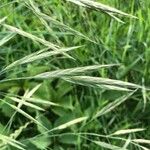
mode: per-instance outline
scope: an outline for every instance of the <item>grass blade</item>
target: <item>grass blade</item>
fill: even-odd
[[[146,144],[150,144],[150,140],[144,139],[133,139],[132,141],[137,143]]]
[[[44,79],[48,78],[52,78],[57,77],[55,78],[61,77],[73,75],[80,73],[84,73],[88,71],[91,71],[96,70],[101,68],[105,68],[109,67],[116,66],[116,64],[110,64],[106,65],[95,65],[91,66],[79,67],[67,69],[60,69],[55,71],[47,72],[40,74],[37,75],[32,78]]]
[[[87,120],[88,117],[82,117],[75,119],[66,123],[52,129],[52,131],[59,130],[61,130],[69,127],[73,125],[81,122]]]
[[[34,35],[29,33],[17,28],[10,25],[4,24],[2,24],[4,27],[13,32],[28,38],[32,40],[40,43],[46,46],[47,47],[51,48],[51,49],[56,50],[60,47],[56,45],[55,45],[52,43],[43,39],[38,37]]]
[[[44,109],[31,103],[21,100],[15,97],[8,97],[15,102],[21,103],[21,104],[26,106],[29,107],[30,107],[37,110],[42,111],[46,111]]]
[[[117,9],[103,4],[99,2],[97,2],[90,0],[66,0],[72,2],[81,6],[85,6],[90,8],[102,11],[106,13],[113,13],[118,14],[129,17],[136,18],[135,16],[128,14]]]
[[[54,106],[61,106],[59,104],[52,102],[41,99],[37,98],[22,98],[30,102],[37,103],[45,105]]]
[[[76,47],[72,47],[61,49],[60,49],[57,51],[51,51],[47,50],[50,48],[46,48],[31,54],[24,57],[16,61],[15,61],[3,69],[2,72],[6,72],[4,71],[9,70],[13,68],[14,67],[19,66],[17,65],[22,65],[28,63],[32,63],[30,62],[36,61],[52,56],[62,54],[62,53],[74,50],[79,48],[82,46],[74,46]]]
[[[146,130],[142,128],[138,128],[136,129],[126,129],[117,131],[114,133],[110,135],[120,135],[132,133],[143,131]]]
[[[84,85],[95,87],[100,87],[104,85],[104,87],[108,88],[111,87],[111,90],[113,86],[114,89],[113,90],[122,90],[120,91],[124,90],[126,91],[134,89],[143,88],[139,85],[128,82],[124,82],[124,81],[117,80],[106,78],[97,77],[83,76],[72,76],[74,77],[70,77],[64,78],[64,79],[70,82],[79,84]]]
[[[18,112],[30,120],[39,125],[45,129],[47,130],[48,129],[44,126],[30,115],[18,107],[15,106],[7,102],[3,102],[5,103],[15,110],[17,111],[15,112]]]
[[[36,15],[46,27],[46,28],[50,28],[47,26],[47,22],[53,23],[54,25],[60,27],[58,28],[62,28],[69,31],[78,36],[82,37],[82,38],[87,40],[96,44],[98,44],[97,42],[91,39],[85,35],[78,31],[72,28],[57,20],[41,12],[40,9],[39,10],[37,6],[36,8],[36,3],[30,0],[26,1],[25,2],[26,6],[34,12],[35,15],[36,13]]]
[[[96,141],[92,141],[94,144],[95,142],[95,144],[107,149],[114,150],[126,150],[128,149],[122,148],[111,144],[105,143],[107,142]]]
[[[4,44],[14,37],[16,34],[15,33],[11,33],[6,36],[1,40],[0,41],[0,46],[4,45]]]
[[[2,141],[2,145],[1,143],[0,147],[2,147],[7,144],[8,144],[16,148],[22,150],[26,150],[21,146],[26,146],[24,145],[16,140],[15,140],[10,137],[0,134],[0,140]]]
[[[96,114],[94,117],[95,118],[99,117],[108,113],[115,109],[117,107],[124,102],[133,95],[136,91],[136,90],[128,94],[123,96],[120,98],[119,98],[113,102],[111,103],[110,103],[104,107],[98,112]]]

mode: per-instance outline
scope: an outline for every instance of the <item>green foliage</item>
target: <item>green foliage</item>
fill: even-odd
[[[0,114],[0,149],[5,150],[47,150],[45,149],[64,150],[76,149],[103,150],[107,149],[118,150],[146,150],[150,149],[150,129],[149,125],[150,119],[150,67],[150,50],[149,46],[150,42],[150,4],[149,0],[142,1],[138,0],[125,1],[119,0],[36,0],[1,0],[0,3]]]

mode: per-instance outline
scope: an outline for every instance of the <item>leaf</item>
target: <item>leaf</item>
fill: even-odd
[[[36,117],[38,121],[39,122],[45,126],[48,130],[50,130],[52,129],[52,123],[51,125],[50,119],[49,119],[42,114],[38,112],[35,114],[37,114]],[[37,125],[38,130],[41,134],[47,131],[47,130],[44,130],[46,129],[40,126],[41,125]]]
[[[23,148],[25,145],[7,136],[0,134],[0,140],[2,141],[2,145],[1,143],[0,147],[4,147],[3,146],[8,144],[16,148],[22,150],[26,150]]]
[[[68,31],[73,33],[73,35],[76,35],[81,37],[87,40],[96,44],[98,44],[97,42],[92,39],[91,39],[82,33],[74,29],[69,26],[68,26],[62,22],[59,21],[54,18],[53,18],[46,14],[42,12],[41,11],[38,7],[37,2],[36,4],[34,0],[34,2],[30,0],[28,1],[24,1],[27,7],[32,10],[34,14],[38,17],[44,26],[49,30],[50,30],[48,25],[47,22],[49,22],[53,24],[54,24],[55,28],[57,26],[62,29],[68,30]],[[36,6],[37,4],[37,8]]]
[[[2,17],[4,18],[0,19],[0,24],[1,24],[8,18],[6,17]]]
[[[117,131],[114,133],[110,135],[119,135],[133,133],[142,131],[146,130],[142,128],[137,128],[135,129],[126,129]]]
[[[85,6],[93,9],[100,10],[103,12],[108,13],[113,13],[118,14],[129,17],[136,18],[135,16],[125,13],[115,8],[111,7],[107,5],[105,5],[99,2],[96,2],[92,0],[66,0],[72,2],[81,6]]]
[[[14,112],[15,112],[14,109],[9,107],[4,101],[6,101],[12,104],[14,104],[14,102],[9,99],[7,97],[2,100],[1,98],[1,104],[0,108],[3,114],[8,117],[11,117]]]
[[[146,144],[150,144],[150,140],[144,139],[134,139],[131,141],[138,143]]]
[[[69,82],[70,82],[82,85],[94,87],[104,88],[112,90],[128,91],[131,91],[133,89],[143,88],[141,86],[133,83],[123,81],[119,80],[117,80],[106,78],[97,77],[85,76],[71,76],[73,77],[68,77],[62,78],[65,80]]]
[[[21,105],[24,105],[31,108],[42,111],[46,111],[44,109],[31,103],[27,102],[23,100],[21,100],[15,97],[9,97],[10,99],[16,102],[21,103]]]
[[[5,102],[5,103],[15,110],[17,111],[15,112],[18,112],[30,120],[39,125],[46,129],[48,128],[45,127],[39,122],[27,113],[18,107],[15,106],[7,102]]]
[[[56,45],[50,42],[45,40],[45,39],[40,38],[34,35],[29,33],[17,28],[10,25],[4,24],[2,24],[4,27],[13,32],[28,38],[35,42],[38,42],[53,50],[58,51],[60,49],[59,46]],[[63,54],[69,58],[70,58],[74,59],[72,57],[65,53],[61,53]]]
[[[79,144],[78,141],[78,136],[74,135],[63,135],[59,136],[59,141],[64,144],[72,144],[76,145]]]
[[[49,139],[48,137],[44,135],[44,136],[37,137],[33,140],[30,140],[32,144],[34,144],[37,148],[42,150],[47,148],[51,143],[50,137]]]
[[[43,79],[56,77],[59,78],[57,77],[62,77],[72,75],[74,75],[78,73],[85,73],[87,71],[91,71],[96,70],[101,68],[105,68],[115,66],[118,64],[109,64],[107,65],[94,65],[81,67],[77,67],[68,69],[60,69],[55,71],[47,72],[40,74],[37,75],[32,78]]]
[[[16,34],[15,33],[11,33],[9,34],[2,39],[0,41],[0,46],[4,45],[4,44],[14,37]]]
[[[43,39],[38,37],[34,35],[29,33],[17,28],[10,25],[4,24],[2,24],[4,27],[13,32],[28,38],[32,40],[40,43],[54,50],[56,50],[60,47],[56,45],[55,45],[52,43]]]
[[[43,104],[43,105],[56,106],[60,106],[58,107],[62,106],[58,104],[53,102],[42,99],[36,98],[22,98],[25,99],[27,101],[35,103]]]
[[[99,111],[98,111],[94,117],[95,118],[99,117],[108,113],[124,102],[131,96],[135,93],[136,90],[132,92],[119,98],[113,102],[111,103],[110,103],[104,107]]]
[[[78,123],[86,120],[88,117],[82,117],[75,119],[66,123],[52,129],[52,131],[65,129],[66,128]]]
[[[76,47],[72,47],[60,49],[56,51],[49,51],[49,48],[46,48],[36,52],[28,55],[16,61],[15,61],[9,65],[5,68],[4,67],[3,72],[19,65],[24,65],[22,64],[30,63],[34,61],[40,60],[48,57],[56,55],[61,54],[64,52],[72,51],[73,50],[82,47],[80,46],[74,46]]]

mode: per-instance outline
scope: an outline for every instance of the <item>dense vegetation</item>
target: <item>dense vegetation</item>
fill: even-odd
[[[95,1],[89,0],[0,0],[0,116],[0,150],[44,150],[48,149],[61,150],[69,150],[73,149],[82,150],[103,150],[107,149],[116,150],[150,150],[150,53],[150,0],[99,0]]]

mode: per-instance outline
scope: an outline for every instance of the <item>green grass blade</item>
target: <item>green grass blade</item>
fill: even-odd
[[[66,0],[82,6],[86,6],[93,9],[100,10],[106,13],[110,13],[109,12],[113,13],[118,14],[129,17],[136,18],[135,16],[128,14],[117,9],[103,4],[99,2],[97,2],[90,0]]]
[[[21,114],[27,118],[32,121],[36,124],[40,125],[42,127],[47,130],[48,129],[44,126],[30,115],[18,107],[15,106],[7,102],[3,102],[5,103],[15,110],[17,110],[15,111]]]
[[[106,68],[110,67],[117,66],[117,64],[110,64],[106,65],[95,65],[80,67],[73,68],[67,69],[60,69],[55,71],[47,72],[40,74],[37,75],[32,78],[43,79],[52,78],[56,77],[55,78],[67,76],[75,75],[79,73],[84,73],[88,71],[98,70],[98,69],[102,68]]]
[[[109,88],[110,85],[111,89],[112,89],[113,86],[114,88],[114,90],[119,90],[119,87],[121,91],[124,89],[126,91],[134,89],[138,89],[140,88],[141,90],[142,86],[128,82],[120,81],[122,80],[117,80],[106,78],[97,77],[83,76],[72,76],[74,77],[70,77],[64,78],[64,79],[70,82],[77,83],[75,84],[87,85],[89,86],[90,85],[94,87],[101,87],[101,85],[103,89],[103,85],[108,88]]]

